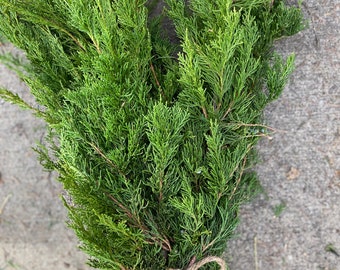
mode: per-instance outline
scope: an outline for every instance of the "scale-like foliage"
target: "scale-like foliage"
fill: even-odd
[[[279,96],[293,67],[294,55],[284,61],[272,51],[273,40],[281,37],[294,34],[303,28],[302,15],[298,8],[286,6],[282,1],[256,0],[167,0],[167,11],[161,16],[149,16],[158,1],[124,0],[0,0],[0,31],[6,38],[24,51],[29,62],[2,56],[3,60],[27,83],[43,110],[36,109],[5,89],[0,89],[0,97],[33,111],[47,121],[50,131],[48,138],[50,145],[37,147],[41,160],[47,169],[59,171],[59,179],[71,198],[64,200],[69,212],[69,226],[73,228],[82,244],[81,248],[90,255],[90,265],[102,269],[189,269],[201,260],[221,255],[237,224],[239,205],[253,196],[259,189],[256,175],[251,169],[255,159],[254,147],[258,139],[269,132],[261,122],[262,109],[271,101]],[[178,40],[169,40],[161,27],[164,17],[171,18]],[[217,266],[210,262],[204,269],[213,269]]]

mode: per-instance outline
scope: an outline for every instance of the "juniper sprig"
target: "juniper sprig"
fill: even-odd
[[[239,206],[259,191],[258,179],[252,168],[256,159],[254,147],[260,138],[269,132],[263,124],[262,112],[266,105],[280,95],[293,69],[294,55],[284,60],[273,51],[273,42],[278,38],[295,34],[304,27],[300,9],[285,5],[283,1],[253,0],[166,0],[166,10],[158,17],[153,12],[159,1],[125,0],[0,0],[0,33],[16,46],[24,51],[27,61],[1,56],[27,84],[40,106],[36,108],[5,89],[0,89],[0,97],[33,111],[48,123],[49,133],[47,138],[49,145],[36,147],[42,163],[47,169],[59,172],[59,179],[71,198],[63,201],[69,212],[69,224],[81,241],[81,248],[90,256],[89,265],[99,269],[195,269],[204,262],[203,269],[215,269],[224,250],[237,225]],[[163,20],[172,21],[166,32]]]

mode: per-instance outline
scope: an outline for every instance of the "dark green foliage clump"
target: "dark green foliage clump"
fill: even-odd
[[[286,6],[283,1],[253,0],[167,0],[167,11],[160,17],[150,17],[155,1],[123,0],[0,0],[0,32],[11,42],[26,52],[27,62],[2,55],[3,61],[16,71],[27,84],[43,109],[39,110],[27,104],[17,96],[4,89],[0,90],[0,97],[33,110],[47,122],[50,130],[48,147],[40,146],[37,150],[45,167],[59,172],[59,179],[72,200],[65,202],[70,218],[69,224],[81,241],[81,248],[90,255],[90,265],[102,269],[185,269],[204,258],[221,255],[238,222],[238,209],[241,203],[250,199],[259,189],[257,178],[251,168],[255,159],[254,146],[268,131],[262,123],[261,114],[266,105],[279,96],[293,67],[293,55],[284,61],[272,51],[273,40],[294,34],[303,28],[302,14],[298,8]],[[170,41],[161,27],[164,17],[171,18],[179,43]],[[217,266],[210,262],[204,269],[213,269]]]

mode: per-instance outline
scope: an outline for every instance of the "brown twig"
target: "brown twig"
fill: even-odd
[[[101,51],[99,43],[95,40],[94,36],[90,35],[89,36],[96,49],[99,54],[101,54]]]
[[[163,186],[163,179],[162,177],[159,184],[160,188],[159,201],[161,203],[163,199],[163,194],[162,190]]]
[[[127,215],[134,224],[137,227],[143,231],[146,235],[151,233],[151,231],[143,224],[136,217],[128,208],[121,203],[109,193],[105,192],[106,196],[107,196]],[[125,180],[128,180],[127,176],[107,157],[105,155],[95,144],[91,143],[89,143],[99,155],[103,157],[107,163],[113,167],[120,175],[122,175]],[[149,241],[148,243],[153,245],[156,241],[156,243],[161,244],[162,248],[167,251],[171,251],[171,245],[169,241],[166,237],[164,239],[160,239],[157,235],[151,238],[154,242]]]
[[[223,116],[221,120],[222,121],[225,119],[231,110],[233,105],[233,102],[231,102],[227,110]]]
[[[159,89],[163,98],[165,98],[165,96],[162,88],[160,83],[159,82],[156,74],[155,69],[152,63],[150,63],[150,68],[152,72],[154,78],[157,86]]]
[[[125,214],[132,220],[133,220],[134,223],[137,223],[138,227],[139,227],[144,230],[145,230],[145,228],[139,224],[138,220],[136,218],[127,207],[126,207],[116,199],[110,194],[106,192],[105,191],[106,196],[108,196],[118,207],[122,209]]]
[[[106,192],[105,191],[106,196],[108,196],[128,217],[132,222],[134,226],[135,226],[141,230],[145,235],[147,235],[151,234],[151,232],[148,227],[141,223],[139,219],[125,206],[110,194]],[[149,244],[154,244],[156,243],[161,244],[162,248],[163,249],[170,252],[171,250],[171,245],[168,239],[161,239],[157,236],[153,236],[150,238],[154,241],[145,240]]]
[[[247,135],[242,137],[242,138],[246,138],[261,137],[265,137],[269,140],[271,140],[274,138],[272,137],[267,134],[263,133],[258,133],[260,134]]]
[[[234,195],[241,180],[244,170],[247,158],[246,155],[243,160],[242,168],[238,179],[237,178],[236,184],[229,198],[229,201],[232,200],[232,199]]]
[[[128,180],[128,179],[124,172],[120,170],[116,164],[115,164],[106,156],[105,155],[96,145],[90,142],[89,143],[98,154],[104,158],[106,162],[110,165],[126,180]]]
[[[274,132],[286,132],[288,131],[276,129],[269,126],[268,126],[261,124],[249,124],[241,122],[233,123],[232,122],[228,124],[233,125],[233,124],[237,125],[239,127],[243,126],[248,127],[260,127],[268,129],[273,131]]]
[[[68,36],[69,35],[70,38],[84,51],[86,51],[86,48],[85,50],[84,46],[81,45],[80,41],[77,40],[72,34],[65,30],[61,29],[61,31],[65,32]]]
[[[208,119],[208,115],[205,107],[202,106],[202,110],[204,115],[206,119]]]
[[[246,156],[253,146],[252,144],[249,144],[246,150],[246,151],[243,156],[242,159],[246,158]],[[241,161],[240,161],[230,174],[229,177],[233,177],[232,176],[235,172],[239,166],[239,165]],[[245,162],[244,159],[243,162]]]

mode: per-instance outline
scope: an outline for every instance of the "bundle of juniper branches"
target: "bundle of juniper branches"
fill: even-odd
[[[293,68],[294,55],[284,60],[273,51],[273,40],[297,33],[304,25],[300,8],[287,6],[281,0],[167,0],[167,9],[157,17],[152,13],[159,1],[130,0],[0,0],[0,33],[16,46],[25,52],[25,60],[10,55],[1,54],[2,61],[17,72],[30,88],[40,107],[27,103],[18,96],[4,89],[0,89],[0,97],[31,110],[48,123],[48,145],[39,145],[36,149],[45,168],[59,172],[59,178],[71,200],[63,200],[69,212],[69,224],[81,241],[81,248],[90,256],[89,265],[101,269],[190,269],[215,269],[225,264],[219,259],[238,222],[238,211],[240,204],[250,199],[259,189],[257,177],[252,168],[256,159],[254,148],[259,139],[271,132],[263,123],[262,112],[266,105],[279,96]],[[174,33],[162,27],[164,20],[171,21]]]

